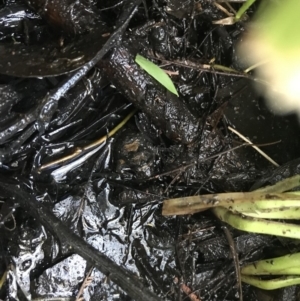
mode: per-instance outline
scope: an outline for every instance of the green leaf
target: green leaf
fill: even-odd
[[[295,50],[296,54],[294,58],[295,60],[299,61],[300,38],[300,25],[299,20],[300,0],[287,0],[285,1],[278,1],[272,4],[271,1],[262,2],[261,5],[266,4],[259,11],[256,15],[256,22],[258,22],[260,26],[257,30],[257,34],[262,35],[265,40],[270,43],[273,48],[277,49],[283,54],[287,54],[287,56],[290,56],[290,51]]]
[[[144,57],[138,54],[137,55],[135,59],[135,62],[150,75],[166,88],[168,90],[178,96],[179,96],[177,91],[172,81],[168,75],[159,67]]]

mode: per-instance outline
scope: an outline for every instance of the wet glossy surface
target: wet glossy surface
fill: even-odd
[[[90,34],[83,35],[79,40],[67,41],[65,45],[59,46],[59,40],[54,40],[36,45],[28,45],[28,46],[20,44],[4,45],[0,45],[0,73],[8,75],[22,77],[27,77],[56,76],[76,70],[94,57],[97,52],[105,42],[109,33],[104,27]]]
[[[253,184],[257,187],[274,182],[300,172],[297,154],[298,132],[294,128],[289,134],[291,152],[287,153],[281,163],[291,159],[297,159],[276,170],[256,158],[250,160],[245,151],[228,151],[240,142],[236,136],[228,132],[227,125],[236,126],[242,133],[248,129],[255,130],[257,115],[247,107],[236,110],[245,101],[253,98],[254,107],[258,105],[259,98],[249,84],[248,90],[241,89],[242,81],[235,77],[197,69],[194,65],[208,64],[213,57],[218,64],[229,66],[237,64],[233,44],[243,30],[243,23],[228,27],[212,26],[211,20],[223,17],[223,13],[209,1],[185,2],[184,10],[180,1],[159,1],[139,6],[120,44],[120,37],[115,41],[114,47],[97,66],[89,71],[82,70],[75,85],[69,72],[77,68],[98,52],[108,37],[100,34],[113,33],[119,21],[120,13],[128,8],[129,2],[59,1],[37,1],[31,1],[36,12],[24,7],[24,2],[7,2],[0,13],[0,26],[3,32],[0,36],[0,62],[3,72],[14,76],[0,75],[0,226],[0,277],[7,270],[7,281],[0,291],[0,299],[23,300],[27,299],[74,300],[90,271],[90,278],[79,296],[87,300],[184,300],[189,298],[183,289],[189,288],[201,301],[239,300],[235,271],[229,245],[220,223],[208,212],[182,217],[162,217],[160,204],[166,198],[208,193],[249,190]],[[246,233],[230,229],[241,265],[258,259],[300,251],[294,241],[280,241],[276,238]],[[169,71],[181,97],[173,96],[134,63],[134,56],[138,52],[151,59]],[[298,287],[279,291],[276,295],[268,295],[243,284],[244,301],[266,301],[271,296],[274,301],[297,301]],[[109,134],[134,107],[139,111],[111,138]],[[77,151],[80,156],[58,163],[54,161]],[[95,147],[82,149],[104,136],[103,143]],[[264,114],[258,118],[264,118],[276,127],[272,115]],[[270,130],[260,127],[261,137],[267,137]],[[136,298],[131,297],[133,290],[141,288]],[[106,29],[99,29],[99,22],[105,22]],[[112,10],[97,11],[115,5]],[[283,158],[276,147],[276,156]],[[100,263],[98,258],[111,260]],[[194,67],[185,68],[193,61]],[[108,271],[111,266],[115,268],[113,273]],[[51,34],[45,41],[45,33]],[[16,65],[7,68],[9,62]],[[120,281],[117,275],[125,275]],[[278,129],[278,138],[283,132]],[[111,279],[117,279],[120,286]]]

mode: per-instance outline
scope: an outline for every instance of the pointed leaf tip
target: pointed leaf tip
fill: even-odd
[[[135,62],[150,75],[166,88],[168,90],[174,94],[178,96],[179,96],[177,91],[172,81],[168,75],[159,67],[144,57],[138,54],[137,55],[135,59]]]

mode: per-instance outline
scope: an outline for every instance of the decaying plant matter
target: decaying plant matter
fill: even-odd
[[[0,299],[30,299],[127,300],[238,300],[264,301],[253,286],[267,288],[282,287],[298,281],[298,271],[279,267],[291,252],[296,255],[287,263],[293,265],[300,251],[295,239],[299,226],[292,220],[298,217],[298,194],[290,189],[298,185],[299,155],[300,145],[294,119],[276,117],[267,110],[252,86],[255,81],[265,85],[237,54],[237,47],[258,5],[253,5],[246,11],[248,19],[234,15],[244,7],[243,2],[158,0],[152,1],[73,1],[15,0],[0,4],[0,222],[2,227],[0,233]],[[138,55],[148,59],[171,78],[177,93],[169,92],[155,75],[135,62]],[[275,301],[296,300],[298,286],[281,289]],[[276,168],[253,151],[250,145],[260,147],[281,167]],[[167,201],[174,199],[179,207],[165,216]],[[266,276],[267,257],[276,263],[270,277]],[[232,132],[233,127],[252,141],[246,143]],[[234,16],[235,21],[226,27],[218,21]],[[232,222],[233,227],[222,222],[211,211]],[[258,223],[271,235],[257,234]],[[205,202],[192,204],[190,196]],[[267,217],[281,220],[271,221],[264,227]],[[276,182],[278,191],[268,191]],[[252,273],[257,261],[259,274]],[[281,180],[289,178],[288,189]],[[248,193],[252,185],[259,190]],[[184,216],[173,216],[180,212],[189,214]],[[283,276],[275,283],[276,274]],[[283,218],[293,219],[285,224]]]

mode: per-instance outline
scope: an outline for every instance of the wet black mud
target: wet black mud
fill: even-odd
[[[241,300],[232,254],[222,224],[209,212],[180,217],[164,217],[161,213],[162,201],[167,198],[232,191],[246,191],[279,181],[300,172],[298,122],[294,116],[278,117],[268,110],[252,84],[255,74],[243,75],[243,59],[237,56],[235,47],[248,27],[245,21],[229,26],[215,25],[211,22],[225,17],[214,1],[94,1],[52,1],[1,1],[0,20],[0,223],[0,300],[157,300],[228,301]],[[229,228],[241,265],[263,258],[295,252],[300,248],[296,243],[269,236],[250,234]],[[150,59],[169,73],[179,93],[178,97],[169,92],[135,63],[134,57],[138,53]],[[297,300],[300,288],[296,286],[270,293],[242,284],[243,300],[255,301],[276,300]],[[235,128],[255,144],[273,144],[262,148],[281,166],[277,169],[249,147],[233,148],[243,143],[227,126]],[[212,62],[236,70],[231,72],[208,67]],[[250,19],[257,6],[253,6],[249,12]],[[129,113],[130,118],[116,129]],[[240,3],[232,3],[237,10]]]

